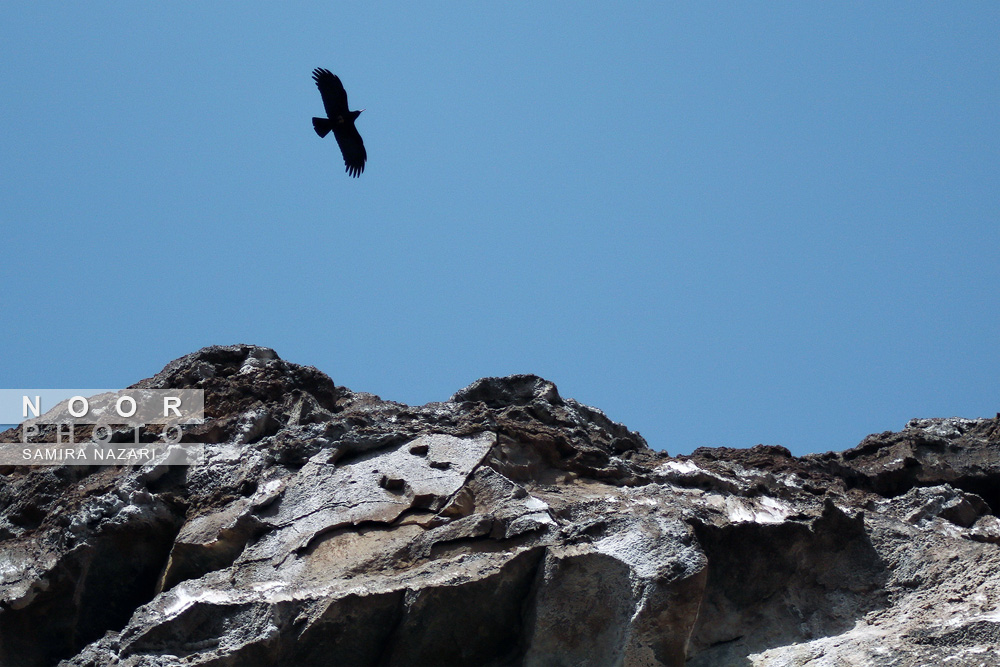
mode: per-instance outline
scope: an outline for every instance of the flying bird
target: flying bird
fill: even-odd
[[[344,157],[347,173],[357,178],[364,170],[367,157],[362,138],[355,126],[355,120],[365,110],[350,111],[348,107],[347,94],[339,78],[326,69],[318,68],[313,71],[312,75],[321,94],[328,118],[312,117],[313,126],[317,134],[322,138],[332,131]]]

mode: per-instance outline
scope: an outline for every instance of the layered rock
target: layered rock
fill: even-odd
[[[412,407],[339,387],[316,369],[287,363],[265,347],[210,347],[178,360],[137,387],[205,389],[207,422],[186,428],[185,439],[206,444],[206,463],[189,466],[7,468],[0,479],[0,664],[5,665],[594,665],[977,665],[1000,661],[995,639],[1000,634],[997,493],[999,420],[913,420],[902,432],[873,435],[852,451],[796,458],[780,447],[700,449],[679,458],[651,450],[640,435],[559,393],[551,382],[529,375],[481,379],[444,402]]]

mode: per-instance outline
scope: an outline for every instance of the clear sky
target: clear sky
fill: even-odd
[[[11,2],[0,5],[0,215],[3,232],[0,387],[126,387],[201,346],[244,342],[273,347],[285,360],[317,366],[341,385],[411,404],[443,400],[478,377],[533,372],[643,434],[654,448],[682,454],[698,446],[782,444],[799,453],[849,448],[870,432],[899,429],[913,416],[993,416],[1000,408],[1000,225],[1000,4],[995,2],[681,3],[536,2],[528,3],[84,3]],[[343,79],[370,157],[363,176],[349,179],[332,136],[320,141],[310,124],[323,107],[309,72],[325,66]]]

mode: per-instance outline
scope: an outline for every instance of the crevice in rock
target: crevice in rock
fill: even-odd
[[[180,521],[150,518],[140,528],[134,525],[111,525],[70,551],[46,577],[46,586],[23,608],[5,608],[0,611],[0,664],[27,667],[50,665],[75,653],[110,630],[121,630],[137,608],[154,598],[158,579],[166,561]]]
[[[380,438],[374,437],[363,445],[354,444],[348,445],[339,445],[332,448],[328,462],[340,466],[359,463],[376,457],[381,451],[395,447],[413,438],[400,436],[396,434],[391,434]]]
[[[849,629],[865,614],[886,604],[882,591],[886,578],[886,568],[865,532],[863,516],[849,517],[828,501],[823,513],[810,524],[793,522],[775,524],[733,523],[720,526],[691,521],[699,543],[708,560],[708,578],[700,613],[691,638],[688,664],[692,667],[711,667],[724,664],[744,664],[747,655],[777,646],[838,634]]]
[[[515,550],[533,541],[535,537],[530,534],[523,534],[509,538],[472,537],[449,540],[434,543],[428,556],[428,560],[447,560],[462,555],[506,552]]]
[[[388,643],[391,648],[377,664],[388,667],[401,667],[411,665],[479,665],[487,667],[516,664],[523,643],[525,599],[529,594],[545,549],[538,546],[515,554],[495,571],[476,579],[406,591],[403,617]]]
[[[843,480],[846,486],[890,498],[901,496],[914,488],[945,484],[979,496],[985,500],[993,514],[1000,512],[1000,453],[996,445],[996,436],[1000,426],[1000,419],[973,420],[950,418],[943,419],[911,420],[900,433],[887,432],[868,436],[861,444],[847,451],[805,456],[802,460]]]
[[[910,465],[894,470],[884,471],[876,475],[866,475],[850,469],[839,471],[849,489],[855,488],[877,494],[885,498],[894,498],[904,495],[912,489],[947,484],[957,489],[977,495],[983,499],[989,507],[989,514],[996,514],[1000,506],[1000,475],[987,473],[971,474],[949,474],[932,477],[924,474],[917,461],[913,459]]]

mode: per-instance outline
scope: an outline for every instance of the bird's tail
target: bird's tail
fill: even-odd
[[[332,129],[332,122],[327,118],[323,118],[313,117],[312,120],[315,131],[321,138],[325,137]]]

